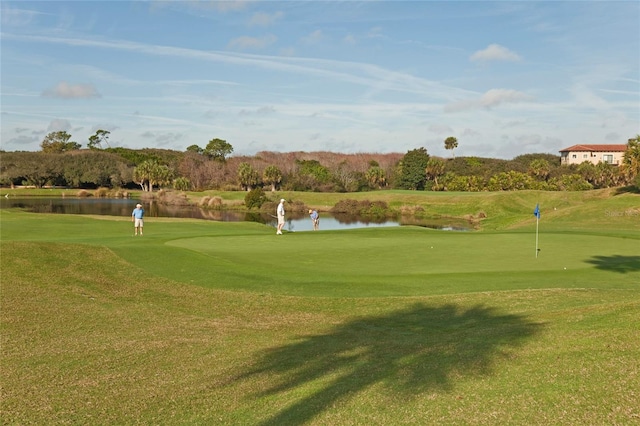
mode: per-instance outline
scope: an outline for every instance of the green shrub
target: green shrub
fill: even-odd
[[[391,216],[392,212],[389,208],[387,203],[383,201],[375,201],[363,200],[359,201],[351,199],[342,199],[330,210],[334,213],[365,216],[381,218]]]
[[[382,218],[388,216],[389,212],[387,203],[383,201],[373,201],[368,206],[364,206],[361,210],[361,214],[365,216],[373,217],[378,218]]]
[[[357,200],[349,199],[343,199],[336,203],[335,205],[331,210],[332,212],[336,213],[355,214],[353,215],[359,214],[360,210],[359,202]],[[368,202],[367,200],[362,202]]]
[[[191,187],[191,183],[189,179],[184,177],[179,177],[175,179],[174,178],[173,185],[174,189],[182,191],[188,191]]]
[[[245,195],[244,202],[246,207],[250,209],[255,207],[260,208],[264,203],[267,199],[264,192],[263,188],[255,188],[250,191]]]

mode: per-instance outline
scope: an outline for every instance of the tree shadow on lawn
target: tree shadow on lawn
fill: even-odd
[[[358,393],[378,383],[406,398],[433,389],[449,390],[456,378],[465,375],[489,374],[496,363],[507,360],[511,349],[518,347],[541,330],[541,325],[527,320],[524,316],[499,313],[495,308],[480,306],[464,309],[451,305],[433,307],[417,304],[409,308],[381,316],[359,318],[337,326],[325,334],[304,336],[294,343],[264,351],[254,368],[236,379],[241,380],[256,376],[271,378],[273,385],[251,397],[263,397],[293,391],[300,386],[306,386],[309,393],[282,411],[261,423],[263,425],[297,425],[305,423],[340,401],[356,397]]]
[[[631,185],[628,186],[616,188],[615,192],[614,193],[615,195],[619,195],[627,193],[636,194],[640,194],[640,187]]]
[[[595,265],[596,269],[599,269],[621,273],[623,274],[636,271],[640,271],[640,256],[633,256],[613,255],[611,256],[594,256],[585,262]]]

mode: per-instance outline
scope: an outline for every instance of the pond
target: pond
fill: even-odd
[[[129,217],[138,200],[129,199],[61,197],[0,197],[0,209],[11,208],[21,208],[31,212],[40,213],[73,214],[119,216]],[[276,227],[276,219],[268,213],[204,209],[197,206],[184,206],[160,204],[156,202],[143,202],[146,217],[174,217],[233,222],[242,221],[252,221]],[[420,221],[411,220],[406,223],[396,220],[385,219],[375,220],[349,215],[320,212],[320,230],[334,230],[354,228],[409,225],[415,225],[444,230],[468,230],[472,227],[466,221],[446,220]],[[285,229],[292,232],[301,231],[312,231],[311,221],[306,213],[296,212],[288,212]]]

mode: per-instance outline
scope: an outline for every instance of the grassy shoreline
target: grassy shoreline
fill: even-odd
[[[384,201],[397,215],[432,217],[430,218],[446,217],[471,221],[477,228],[487,230],[516,229],[521,226],[526,218],[533,222],[533,210],[536,204],[540,205],[545,222],[550,222],[556,231],[558,225],[565,226],[569,229],[575,229],[574,223],[585,228],[603,221],[609,228],[634,229],[640,217],[640,195],[614,188],[600,190],[573,192],[524,191],[502,192],[467,192],[461,193],[395,190],[354,193],[345,193],[275,192],[267,193],[267,197],[274,202],[281,198],[322,211],[329,211],[338,201],[346,199],[376,201]],[[244,210],[242,203],[246,193],[234,191],[207,191],[198,193],[183,193],[187,201],[193,205],[198,205],[200,200],[205,197],[221,197],[223,208]],[[9,196],[75,196],[78,190],[30,189],[14,189],[0,188],[0,197],[10,194]],[[139,191],[130,191],[127,196],[132,199],[145,199],[158,193],[150,194]]]

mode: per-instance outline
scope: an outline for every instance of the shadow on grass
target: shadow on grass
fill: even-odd
[[[464,310],[452,305],[434,307],[418,304],[407,309],[380,316],[359,318],[337,326],[325,334],[301,337],[297,342],[265,351],[252,370],[238,378],[242,380],[261,375],[273,385],[252,398],[280,394],[286,399],[301,391],[304,395],[288,407],[260,424],[265,425],[297,425],[304,424],[336,403],[350,399],[374,385],[381,385],[404,398],[433,389],[447,390],[451,388],[455,377],[489,374],[497,362],[508,360],[510,350],[520,345],[539,331],[542,326],[517,315],[501,314],[494,308],[478,306]]]
[[[615,189],[615,195],[626,194],[624,193],[640,194],[640,186],[636,186],[630,185],[631,186],[620,187]]]
[[[640,256],[630,256],[615,255],[611,256],[595,256],[585,262],[595,265],[596,268],[599,269],[621,273],[628,273],[640,270]]]

